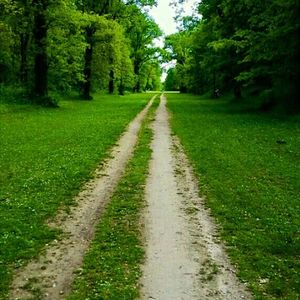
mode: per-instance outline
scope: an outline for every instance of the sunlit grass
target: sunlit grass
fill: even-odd
[[[11,269],[20,266],[27,260],[35,256],[48,241],[54,238],[57,233],[47,227],[44,221],[56,213],[58,208],[70,205],[74,196],[78,191],[84,181],[88,179],[95,168],[107,155],[109,151],[129,122],[146,103],[151,95],[136,95],[120,97],[116,96],[98,96],[92,102],[77,101],[60,101],[60,109],[50,109],[25,105],[0,105],[0,250],[0,298],[5,297],[11,277]]]
[[[188,95],[168,95],[169,100],[169,107],[173,115],[172,126],[174,131],[180,138],[199,178],[202,193],[206,198],[206,202],[221,225],[222,230],[221,234],[226,242],[230,255],[239,268],[239,275],[250,287],[255,295],[255,299],[298,299],[300,292],[300,214],[300,118],[296,116],[288,118],[247,112],[241,104],[231,104],[221,100],[210,100]]]
[[[140,220],[142,211],[145,205],[144,198],[144,187],[148,172],[149,161],[151,156],[150,144],[152,135],[152,132],[149,127],[149,122],[153,117],[158,101],[156,101],[150,110],[139,135],[139,141],[137,145],[133,156],[126,169],[124,176],[120,181],[112,198],[100,220],[97,229],[95,237],[86,256],[73,285],[73,290],[68,300],[95,299],[136,299],[139,295],[139,289],[138,282],[141,275],[141,264],[144,258],[144,250],[143,246]]]

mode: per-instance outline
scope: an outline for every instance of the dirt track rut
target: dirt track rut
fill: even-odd
[[[247,292],[245,286],[237,280],[234,268],[231,264],[217,236],[217,229],[208,211],[204,206],[203,199],[199,198],[198,184],[178,139],[171,135],[168,113],[166,107],[166,99],[163,95],[153,124],[154,136],[152,144],[153,155],[150,164],[150,172],[146,187],[146,199],[148,204],[144,214],[146,249],[146,261],[143,267],[143,276],[141,280],[141,299],[171,300],[192,300],[196,299],[207,300],[229,300],[252,299],[251,295]],[[11,299],[26,299],[30,297],[36,299],[31,289],[22,288],[26,285],[39,292],[42,299],[63,299],[68,294],[74,275],[74,271],[80,267],[85,252],[94,234],[95,227],[104,208],[123,173],[127,162],[133,153],[141,123],[154,99],[152,99],[147,106],[130,124],[128,128],[112,151],[111,158],[97,170],[95,179],[88,183],[79,195],[77,200],[78,206],[73,208],[69,215],[62,213],[49,225],[63,230],[65,237],[60,241],[55,241],[46,247],[44,255],[29,264],[15,274],[11,292]]]
[[[154,138],[152,144],[153,155],[150,165],[150,173],[146,187],[146,198],[148,206],[145,212],[146,244],[146,261],[143,271],[143,277],[141,281],[142,291],[142,299],[177,300],[183,299],[190,300],[198,299],[205,300],[217,300],[226,299],[230,300],[251,299],[251,295],[246,291],[245,287],[237,280],[234,268],[230,263],[220,242],[216,237],[217,233],[216,227],[208,212],[204,207],[203,201],[199,196],[198,185],[187,159],[178,140],[171,136],[168,119],[168,113],[166,107],[166,98],[162,96],[153,127],[154,131]]]
[[[62,240],[53,242],[46,247],[44,255],[41,255],[37,260],[30,262],[27,266],[16,273],[13,281],[10,298],[13,299],[26,299],[30,297],[36,298],[32,292],[34,290],[39,291],[41,299],[63,299],[69,291],[74,275],[74,271],[81,265],[84,254],[87,249],[94,234],[95,227],[100,216],[105,206],[124,171],[126,164],[131,156],[136,142],[141,123],[145,116],[155,97],[154,96],[148,104],[129,125],[128,129],[122,136],[115,147],[113,148],[110,158],[96,172],[96,177],[93,181],[88,182],[76,199],[78,206],[74,207],[69,215],[62,213],[49,225],[61,229],[65,236]],[[31,288],[23,288],[27,286]]]

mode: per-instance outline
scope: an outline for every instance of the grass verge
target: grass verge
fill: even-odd
[[[91,177],[92,172],[103,159],[108,155],[111,148],[127,125],[149,100],[150,96],[141,94],[121,97],[96,95],[93,101],[61,101],[59,109],[43,108],[29,105],[7,104],[0,105],[0,206],[0,299],[6,298],[13,268],[21,267],[26,261],[37,255],[45,244],[56,237],[58,233],[49,228],[45,224],[45,220],[55,215],[59,207],[68,207],[84,181]]]
[[[174,133],[179,136],[199,178],[201,193],[206,196],[206,202],[221,226],[221,234],[228,247],[228,251],[234,263],[238,266],[240,278],[245,281],[253,292],[255,299],[300,299],[300,217],[299,213],[300,209],[299,195],[300,187],[300,120],[297,116],[286,118],[271,115],[252,113],[245,111],[240,104],[231,104],[221,99],[211,100],[189,95],[167,95],[169,100],[168,105],[173,115],[171,123]]]
[[[127,167],[124,175],[117,187],[115,192],[104,213],[97,227],[95,237],[86,256],[82,267],[78,272],[73,287],[71,295],[67,298],[68,300],[85,299],[136,299],[139,295],[138,281],[141,275],[140,265],[144,258],[144,251],[142,243],[140,224],[141,212],[144,206],[144,187],[148,172],[148,167],[151,156],[150,144],[152,136],[152,132],[149,127],[150,120],[153,118],[155,109],[158,101],[156,100],[150,109],[139,134],[139,140],[134,152],[134,154]]]

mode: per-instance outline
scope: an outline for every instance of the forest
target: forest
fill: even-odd
[[[106,90],[110,93],[117,92],[121,94],[128,90],[136,92],[149,89],[159,89],[161,70],[157,59],[158,49],[153,46],[153,40],[162,34],[157,25],[142,8],[154,4],[154,0],[136,1],[107,0],[99,1],[47,0],[21,1],[1,0],[0,5],[0,82],[2,97],[25,97],[32,102],[48,106],[57,105],[55,97],[48,92],[63,94],[72,90],[77,90],[83,99],[91,99],[91,91]]]
[[[232,91],[236,99],[250,98],[259,103],[262,110],[269,110],[278,105],[290,111],[299,110],[298,91],[297,84],[299,80],[299,2],[294,0],[282,1],[267,0],[262,2],[247,0],[232,1],[226,0],[200,1],[193,15],[181,17],[180,11],[183,1],[173,1],[172,5],[178,8],[177,20],[179,31],[166,37],[164,49],[157,48],[153,42],[163,34],[157,24],[147,13],[147,8],[156,4],[154,0],[134,1],[110,0],[101,1],[73,0],[24,0],[20,1],[0,0],[0,92],[3,98],[15,97],[25,97],[32,102],[48,105],[57,104],[54,96],[50,97],[49,92],[63,94],[75,89],[83,99],[90,99],[92,91],[104,90],[110,93],[139,92],[147,90],[161,90],[161,62],[176,61],[175,67],[169,69],[165,84],[165,90],[176,90],[199,94],[210,93],[214,98]]]
[[[217,97],[228,92],[233,92],[236,99],[248,98],[257,103],[262,110],[269,110],[279,105],[282,110],[294,111],[299,108],[299,90],[297,86],[299,81],[299,29],[300,25],[299,14],[299,1],[289,0],[285,1],[277,0],[258,1],[246,0],[231,1],[227,0],[202,0],[198,6],[198,15],[180,18],[181,27],[180,31],[167,37],[165,47],[169,52],[171,58],[177,61],[176,67],[169,69],[166,81],[166,90],[178,89],[182,92],[190,92],[200,94],[209,93],[212,97]]]

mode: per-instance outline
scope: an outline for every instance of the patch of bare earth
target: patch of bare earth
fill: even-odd
[[[126,164],[131,156],[136,142],[141,123],[145,116],[155,97],[153,97],[146,107],[140,112],[134,120],[130,123],[128,128],[112,151],[111,156],[106,162],[97,169],[95,178],[88,182],[76,199],[77,206],[73,207],[70,214],[62,212],[57,216],[56,220],[48,225],[61,229],[64,233],[62,240],[55,241],[47,246],[44,253],[36,260],[31,262],[22,269],[16,272],[12,285],[10,295],[11,299],[50,299],[52,300],[64,298],[69,291],[72,281],[74,277],[74,273],[81,265],[83,257],[93,237],[96,225],[120,178],[124,171]]]
[[[217,230],[208,210],[205,209],[203,201],[199,196],[198,185],[189,163],[178,140],[171,137],[166,106],[166,98],[162,96],[153,127],[154,131],[154,138],[152,144],[153,155],[150,165],[150,173],[146,187],[147,208],[145,212],[146,260],[143,270],[143,277],[141,281],[142,291],[142,299],[176,300],[183,299],[219,300],[224,299],[232,300],[253,299],[245,286],[237,280],[235,269],[231,264],[222,245],[217,237]]]

